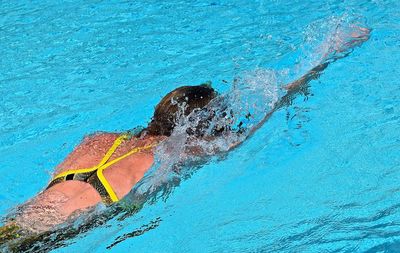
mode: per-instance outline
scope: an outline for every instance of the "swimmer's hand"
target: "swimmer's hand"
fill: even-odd
[[[348,51],[352,49],[355,47],[360,45],[366,41],[370,38],[370,35],[371,29],[354,25],[350,25],[348,31],[340,31],[342,30],[337,31],[336,35],[332,39],[334,43],[332,48],[331,53],[335,54],[337,58],[339,54],[345,54],[350,52]]]
[[[287,93],[296,92],[303,86],[310,82],[310,81],[318,78],[322,72],[322,71],[326,69],[329,64],[341,58],[345,57],[357,46],[359,46],[370,38],[371,29],[364,27],[354,25],[350,25],[347,29],[339,29],[326,41],[327,45],[321,47],[328,49],[324,54],[323,52],[320,62],[313,68],[304,75],[297,80],[283,87],[285,89],[289,91]]]
[[[328,39],[328,47],[323,46],[322,48],[328,48],[328,52],[322,53],[321,60],[319,63],[304,75],[297,80],[282,87],[288,91],[275,105],[273,109],[256,125],[250,130],[249,136],[251,135],[267,121],[273,112],[285,105],[289,104],[295,94],[300,92],[304,93],[303,89],[306,89],[307,84],[312,80],[317,79],[328,66],[331,63],[339,59],[347,56],[352,50],[352,49],[366,41],[370,38],[371,29],[354,25],[350,25],[346,31],[337,29],[337,30],[333,37]],[[239,143],[230,148],[235,148]]]

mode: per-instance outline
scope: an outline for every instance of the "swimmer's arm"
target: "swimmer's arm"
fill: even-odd
[[[354,47],[358,46],[369,39],[371,30],[363,27],[353,26],[353,31],[349,34],[344,33],[336,37],[335,40],[329,40],[329,43],[333,43],[330,48],[321,58],[320,63],[315,66],[304,75],[295,81],[283,86],[283,87],[287,92],[274,106],[272,110],[268,113],[265,116],[260,122],[251,128],[246,138],[247,139],[269,119],[275,111],[284,106],[289,104],[296,94],[303,91],[310,81],[320,78],[319,77],[323,71],[333,62],[348,55]],[[234,149],[241,144],[244,140],[241,140],[229,145],[228,150]],[[201,154],[201,150],[197,150],[193,153]],[[216,153],[220,152],[216,149]]]
[[[271,116],[276,109],[273,109],[256,125],[251,128],[247,137],[246,138],[246,139],[252,136],[256,130],[258,130]],[[232,143],[229,147],[229,150],[231,150],[237,147],[244,142],[245,138],[244,140]]]
[[[348,34],[342,32],[336,35],[334,39],[329,40],[332,44],[329,49],[321,58],[320,63],[309,71],[299,79],[283,87],[289,92],[297,92],[300,87],[307,85],[311,80],[315,80],[321,75],[322,71],[326,69],[330,63],[334,62],[339,59],[348,56],[353,48],[360,45],[369,39],[370,35],[371,29],[363,27],[355,26],[351,26],[353,30]]]
[[[283,106],[287,104],[292,98],[296,94],[301,91],[301,88],[308,84],[312,80],[314,80],[318,78],[324,69],[326,69],[330,62],[324,62],[326,63],[320,64],[309,71],[303,76],[297,80],[283,87],[287,90],[286,96],[285,94],[275,105],[271,111],[267,113],[263,119],[257,124],[250,129],[249,134],[246,139],[253,135],[255,131],[256,131],[271,117],[274,112]],[[233,149],[240,145],[244,140],[232,144],[229,146],[229,150]]]
[[[332,62],[337,59],[331,60],[329,59],[324,62],[320,64],[313,68],[304,75],[297,80],[291,83],[284,86],[287,92],[284,96],[277,101],[272,110],[268,113],[266,115],[259,123],[251,128],[249,135],[249,137],[265,123],[271,116],[274,112],[285,105],[290,104],[290,102],[297,93],[301,92],[301,89],[307,85],[311,81],[319,78],[322,73],[328,66]],[[232,148],[240,144],[238,143],[234,145],[233,144]]]
[[[329,61],[322,63],[313,68],[300,78],[297,80],[289,84],[284,86],[284,88],[288,91],[287,93],[297,92],[300,87],[307,85],[310,81],[318,79],[319,77],[322,73],[328,66],[331,62],[332,61]]]
[[[334,62],[339,59],[347,56],[351,52],[352,48],[360,45],[364,42],[368,40],[370,36],[370,29],[362,27],[353,27],[354,29],[350,36],[350,40],[346,42],[341,41],[337,41],[335,47],[330,51],[323,55],[320,63],[309,71],[304,75],[297,80],[291,83],[284,86],[287,91],[286,95],[285,95],[275,104],[273,109],[256,125],[251,128],[249,134],[247,138],[249,137],[265,123],[271,116],[273,112],[277,110],[283,106],[289,104],[292,99],[297,93],[301,92],[302,88],[306,87],[309,82],[313,80],[318,79],[324,70],[328,67],[330,63]],[[236,147],[243,142],[238,142],[231,145],[230,150]]]

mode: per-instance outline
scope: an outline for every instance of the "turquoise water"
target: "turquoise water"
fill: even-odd
[[[0,213],[4,216],[15,206],[24,202],[42,190],[50,179],[53,168],[79,143],[84,135],[98,131],[123,131],[149,122],[155,106],[162,96],[178,86],[211,81],[220,92],[228,91],[235,77],[260,68],[280,71],[283,80],[292,80],[312,64],[313,49],[318,41],[309,42],[312,37],[320,38],[330,27],[332,18],[339,17],[349,20],[355,17],[372,28],[371,38],[348,56],[331,64],[318,80],[311,81],[308,95],[299,94],[292,104],[275,112],[268,122],[241,146],[224,156],[212,159],[154,202],[146,204],[140,212],[120,222],[113,220],[78,236],[54,252],[337,252],[400,252],[400,189],[398,185],[400,174],[400,73],[398,62],[400,58],[400,3],[394,0],[348,1],[236,1],[142,1],[63,1],[0,2],[0,117],[1,182]],[[117,237],[134,232],[138,234],[110,247]]]

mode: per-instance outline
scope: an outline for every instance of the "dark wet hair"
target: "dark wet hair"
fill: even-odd
[[[152,120],[146,130],[147,134],[154,135],[159,135],[170,136],[177,123],[179,115],[179,106],[184,106],[183,114],[187,116],[196,109],[203,109],[211,100],[217,96],[216,92],[209,84],[202,84],[204,85],[192,86],[182,86],[172,91],[165,96],[156,107]]]

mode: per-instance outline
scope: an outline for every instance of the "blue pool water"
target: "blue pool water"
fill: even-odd
[[[120,222],[114,219],[68,241],[54,252],[366,252],[400,252],[400,246],[400,85],[400,4],[397,0],[301,1],[270,0],[266,1],[225,0],[203,1],[71,1],[4,1],[0,3],[0,130],[1,174],[0,213],[3,217],[16,206],[31,198],[44,188],[51,176],[52,170],[80,141],[87,134],[99,131],[120,131],[147,124],[155,106],[162,96],[178,86],[209,81],[221,92],[227,92],[234,78],[250,72],[258,78],[256,69],[277,70],[283,80],[295,78],[312,64],[313,50],[335,19],[342,18],[348,23],[355,18],[372,29],[371,38],[348,56],[331,64],[319,79],[311,82],[308,95],[298,95],[291,105],[276,111],[269,121],[241,146],[221,158],[213,158],[181,183],[151,203],[146,204],[140,212]],[[109,247],[120,236],[147,228],[145,232]]]

